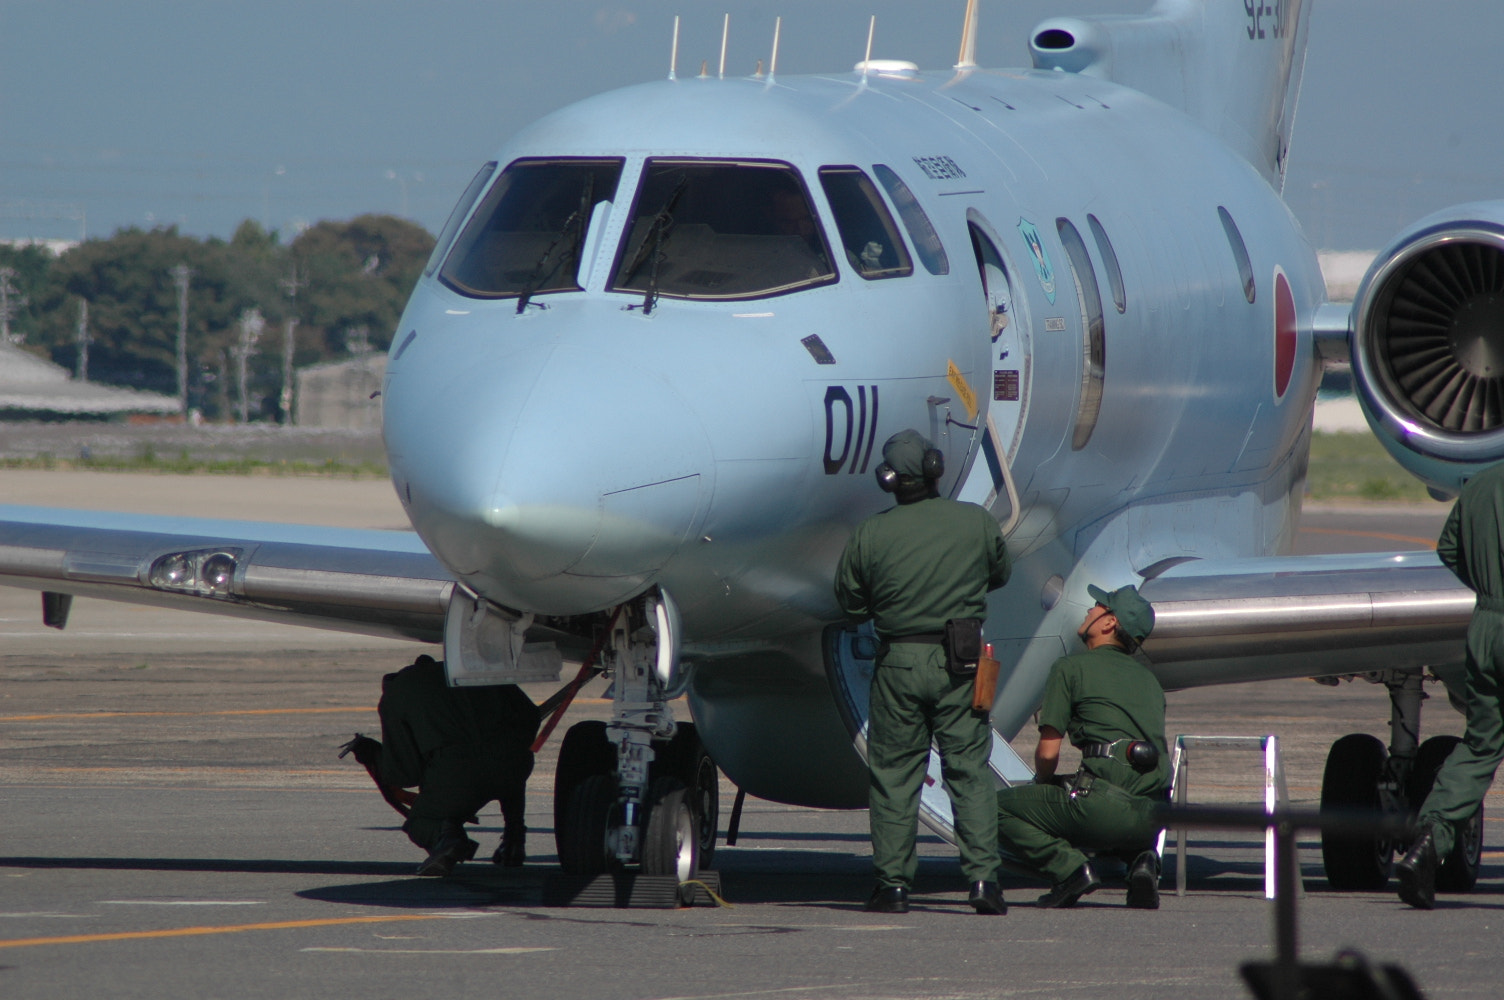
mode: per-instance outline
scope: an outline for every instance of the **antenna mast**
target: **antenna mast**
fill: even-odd
[[[776,74],[776,70],[781,30],[781,16],[775,17],[775,27],[767,81],[772,82]]]
[[[668,79],[672,81],[677,79],[676,73],[680,31],[680,16],[675,14],[673,25],[671,56],[671,61]]]
[[[724,14],[723,27],[723,34],[721,42],[719,68],[719,78],[724,80],[728,40],[729,36],[729,12]]]
[[[975,47],[978,22],[978,0],[968,0],[963,25],[963,29],[957,63],[954,68],[959,69],[971,69],[976,68],[975,55]]]

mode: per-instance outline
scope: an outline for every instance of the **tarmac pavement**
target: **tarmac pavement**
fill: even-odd
[[[541,889],[553,866],[551,780],[557,737],[541,752],[529,796],[529,866],[513,871],[483,863],[501,833],[494,805],[481,818],[482,855],[446,880],[413,878],[419,856],[358,765],[334,755],[355,730],[376,733],[378,679],[418,651],[409,644],[79,599],[66,633],[43,628],[36,594],[0,590],[0,997],[405,997],[499,995],[533,998],[955,998],[1008,997],[1216,998],[1246,996],[1236,965],[1272,953],[1272,906],[1262,898],[1262,842],[1251,834],[1194,834],[1189,852],[1190,893],[1176,897],[1170,857],[1160,911],[1127,911],[1119,873],[1072,911],[1040,911],[1027,905],[1044,886],[1006,878],[1009,915],[982,920],[967,908],[952,850],[932,835],[923,839],[920,883],[910,915],[878,916],[860,909],[871,882],[865,815],[748,800],[737,845],[716,850],[727,906],[668,910],[541,907]],[[1504,852],[1491,824],[1479,889],[1421,914],[1386,893],[1335,893],[1326,889],[1315,839],[1302,837],[1306,893],[1299,907],[1301,954],[1310,961],[1354,946],[1374,961],[1403,963],[1431,998],[1499,995],[1494,924],[1504,925]],[[216,515],[391,528],[401,514],[386,482],[141,476],[0,472],[0,494],[12,501],[183,511],[213,504]],[[1293,800],[1314,804],[1327,745],[1349,731],[1387,732],[1388,700],[1382,688],[1359,681],[1328,689],[1303,680],[1181,691],[1170,696],[1170,732],[1280,735]],[[1308,511],[1303,550],[1424,548],[1447,510],[1434,508]],[[1251,757],[1230,750],[1193,761],[1192,801],[1255,802],[1261,773]],[[1427,707],[1427,734],[1461,731],[1461,720],[1437,697]],[[607,713],[597,681],[565,722]],[[734,790],[722,783],[722,830]]]

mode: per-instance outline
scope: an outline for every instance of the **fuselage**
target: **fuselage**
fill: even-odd
[[[1255,170],[1179,111],[1107,81],[1052,71],[924,73],[903,70],[836,77],[667,81],[614,91],[551,114],[500,150],[493,175],[458,210],[395,335],[384,392],[386,440],[395,484],[419,535],[464,584],[506,609],[557,616],[599,611],[657,586],[673,594],[684,616],[685,654],[708,679],[721,664],[752,671],[762,649],[801,663],[822,629],[840,618],[830,587],[834,564],[853,524],[891,502],[872,482],[883,439],[909,426],[945,451],[944,493],[1010,513],[987,436],[1005,453],[1021,504],[1009,544],[1018,564],[1014,581],[993,597],[987,630],[1009,654],[994,724],[1010,736],[1034,707],[1046,667],[1071,635],[1088,581],[1116,587],[1170,559],[1280,553],[1294,533],[1317,370],[1309,320],[1325,296],[1315,257],[1281,200]],[[540,224],[496,194],[504,184],[545,195],[563,184],[577,208]],[[488,210],[525,238],[485,257],[481,216]],[[805,684],[823,670],[816,654],[802,683],[780,666],[768,681]]]

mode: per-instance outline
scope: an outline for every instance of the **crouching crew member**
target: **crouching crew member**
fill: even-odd
[[[447,684],[443,664],[424,654],[408,667],[384,677],[378,710],[382,727],[382,743],[358,735],[344,749],[365,765],[389,802],[407,817],[402,830],[429,855],[416,871],[419,876],[447,876],[458,863],[472,859],[479,846],[464,833],[464,822],[476,823],[478,810],[493,799],[500,803],[504,824],[503,837],[491,861],[510,867],[520,867],[525,861],[525,785],[535,763],[531,746],[541,722],[538,707],[516,685],[452,687]],[[396,791],[417,786],[417,795]]]
[[[1006,911],[996,880],[998,861],[992,778],[988,766],[992,734],[988,711],[972,709],[973,681],[959,661],[968,659],[974,675],[988,591],[1004,585],[1010,573],[1010,560],[996,520],[979,506],[938,497],[934,486],[943,474],[943,455],[916,431],[904,430],[886,441],[878,484],[895,495],[898,505],[859,523],[840,558],[834,593],[844,613],[858,619],[873,619],[881,645],[871,685],[868,740],[870,825],[877,884],[866,909],[881,912],[905,913],[917,868],[915,842],[920,793],[933,738],[941,753],[945,788],[951,799],[963,873],[970,886],[968,901],[980,915]]]
[[[1165,700],[1162,686],[1146,667],[1130,656],[1150,633],[1154,620],[1153,608],[1130,585],[1110,593],[1089,585],[1088,592],[1097,603],[1087,613],[1078,631],[1087,651],[1059,659],[1051,669],[1038,719],[1040,734],[1035,756],[1035,784],[1002,789],[997,795],[999,841],[1001,848],[1054,883],[1052,889],[1038,900],[1039,907],[1068,907],[1102,885],[1082,849],[1121,853],[1129,862],[1127,903],[1131,908],[1158,908],[1159,858],[1153,848],[1158,832],[1152,813],[1163,800],[1169,772],[1165,751]],[[1083,752],[1081,771],[1068,782],[1057,781],[1056,772],[1064,736]]]

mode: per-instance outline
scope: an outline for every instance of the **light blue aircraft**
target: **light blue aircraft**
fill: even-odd
[[[393,534],[0,507],[0,583],[42,590],[45,619],[61,628],[73,594],[145,602],[439,642],[456,685],[557,677],[564,656],[604,669],[613,680],[613,720],[569,730],[556,777],[556,830],[562,864],[585,874],[623,863],[682,878],[707,863],[716,841],[716,765],[747,794],[824,808],[866,805],[863,728],[875,637],[842,620],[831,591],[834,564],[853,525],[890,502],[872,480],[882,440],[913,426],[945,452],[944,494],[981,503],[1001,521],[1017,564],[1012,582],[992,597],[985,631],[1004,666],[992,719],[1000,738],[1020,731],[1090,601],[1085,586],[1137,583],[1160,611],[1145,655],[1168,688],[1291,676],[1365,675],[1389,685],[1397,710],[1389,744],[1359,733],[1335,745],[1323,799],[1402,809],[1443,746],[1417,747],[1422,668],[1456,666],[1473,598],[1428,554],[1291,558],[1322,361],[1350,357],[1371,426],[1396,458],[1441,495],[1504,453],[1504,403],[1493,358],[1504,332],[1504,202],[1465,205],[1418,222],[1376,258],[1352,308],[1328,305],[1315,255],[1280,197],[1303,60],[1309,1],[1162,0],[1144,16],[1048,19],[1030,35],[1030,68],[978,69],[975,4],[967,10],[958,65],[938,72],[869,58],[850,72],[780,78],[774,45],[767,75],[678,77],[607,93],[550,115],[509,140],[461,197],[395,334],[382,395],[391,477],[415,531]],[[1328,844],[1328,874],[1339,887],[1383,885],[1390,843]],[[1476,877],[1482,816],[1449,869],[1458,885]],[[1000,783],[1028,780],[1029,770],[999,737],[992,760]],[[950,809],[937,783],[923,802],[926,822],[946,833]],[[668,702],[684,691],[695,723],[675,719]]]

